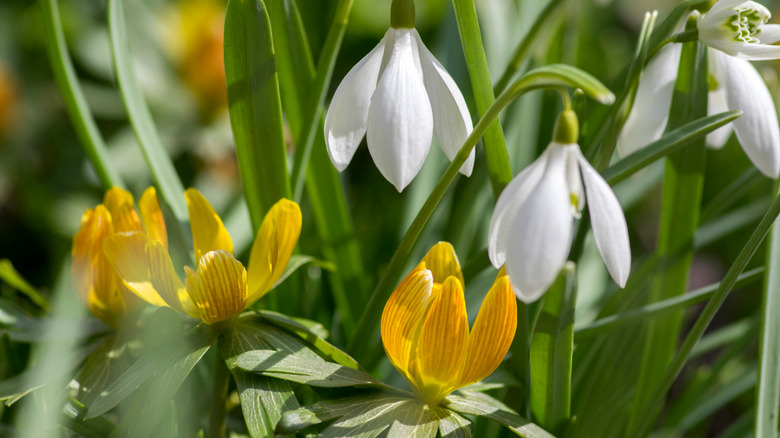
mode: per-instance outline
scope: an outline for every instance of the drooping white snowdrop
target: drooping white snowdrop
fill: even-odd
[[[706,140],[708,147],[723,147],[733,131],[747,156],[761,172],[771,178],[777,178],[780,173],[780,132],[777,115],[771,94],[757,70],[747,59],[780,58],[780,46],[768,46],[769,42],[780,38],[777,25],[763,25],[769,14],[766,8],[756,3],[721,0],[698,20],[699,40],[708,45],[708,64],[712,87],[708,97],[708,114],[712,115],[730,110],[742,110],[742,115],[731,123],[709,134]],[[673,44],[663,48],[649,64],[645,70],[637,91],[635,102],[618,141],[618,147],[621,154],[626,155],[660,138],[666,126],[679,64],[681,45]],[[741,36],[740,43],[734,40],[726,41],[725,30],[735,27],[733,38]],[[769,38],[769,34],[778,34],[777,38]],[[716,22],[720,23],[720,31],[716,29]],[[730,13],[730,21],[724,19]]]
[[[392,26],[378,45],[349,72],[338,87],[327,111],[324,127],[327,148],[331,161],[339,171],[343,171],[350,162],[363,137],[366,136],[369,151],[379,171],[400,192],[412,181],[422,167],[435,135],[446,156],[452,161],[474,127],[464,99],[453,79],[428,50],[414,27],[413,2],[398,0],[393,2]],[[474,163],[474,150],[459,171],[469,177]]]
[[[554,140],[541,156],[514,178],[499,196],[490,224],[488,243],[488,251],[491,262],[497,269],[505,264],[518,298],[527,303],[535,301],[550,287],[567,260],[572,242],[574,222],[587,202],[596,244],[610,274],[617,284],[624,288],[630,271],[631,255],[626,222],[621,206],[610,186],[584,157],[577,143],[577,118],[572,111],[566,110],[559,119]]]
[[[718,0],[708,12],[701,16],[697,24],[698,33],[700,41],[727,54],[738,58],[752,60],[766,60],[780,58],[780,46],[773,45],[780,41],[780,25],[767,24],[772,15],[765,6],[753,1],[735,0]]]

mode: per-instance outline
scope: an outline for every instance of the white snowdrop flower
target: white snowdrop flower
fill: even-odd
[[[752,60],[764,60],[780,58],[780,46],[773,45],[780,40],[780,25],[767,24],[772,15],[765,6],[753,1],[733,0],[718,0],[711,9],[698,20],[697,24],[699,40],[705,44],[737,58]]]
[[[708,59],[711,88],[708,98],[708,114],[712,115],[730,110],[742,110],[742,115],[731,123],[709,134],[706,139],[708,147],[722,147],[733,131],[746,154],[761,172],[771,178],[777,178],[780,173],[780,132],[777,115],[770,92],[760,75],[749,61],[724,54],[721,50],[708,49]],[[633,107],[618,140],[618,148],[621,154],[626,155],[660,138],[667,123],[679,62],[681,47],[678,43],[663,48],[647,67],[640,82]]]
[[[408,10],[398,13],[397,3],[410,8],[409,2],[393,2],[393,16],[392,25],[379,44],[348,73],[337,89],[327,112],[324,126],[327,149],[332,162],[339,171],[343,171],[350,162],[363,137],[366,136],[370,154],[380,172],[400,192],[411,182],[420,170],[429,151],[434,133],[446,156],[452,161],[474,127],[464,99],[453,79],[427,49],[413,25],[413,4],[410,18]],[[474,162],[474,150],[459,171],[467,177],[471,174]]]
[[[527,303],[537,300],[552,284],[567,260],[572,242],[574,220],[580,217],[581,210],[587,202],[596,244],[611,276],[620,287],[625,287],[631,264],[631,255],[626,222],[621,206],[610,186],[584,157],[577,143],[577,119],[573,111],[567,110],[559,118],[554,139],[542,155],[513,179],[500,195],[491,220],[488,242],[488,251],[491,262],[497,269],[505,264],[518,298]]]

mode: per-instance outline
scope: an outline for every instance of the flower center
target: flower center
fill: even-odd
[[[734,8],[735,14],[730,16],[724,25],[733,33],[732,40],[752,44],[756,44],[760,42],[756,35],[761,32],[761,28],[772,16],[766,8],[757,8],[753,6],[742,6],[738,8]]]

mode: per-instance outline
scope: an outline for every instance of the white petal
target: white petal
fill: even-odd
[[[578,160],[581,155],[578,145],[572,144],[570,145],[560,145],[567,154],[566,163],[566,172],[567,184],[570,196],[575,198],[570,200],[570,206],[573,217],[579,219],[581,216],[581,211],[585,204],[585,197],[583,191],[583,187]]]
[[[752,60],[756,61],[765,60],[771,60],[780,59],[780,46],[766,44],[762,44],[738,42],[730,42],[727,44],[722,44],[723,48],[717,46],[713,46],[737,58],[745,60]]]
[[[660,138],[666,126],[678,69],[681,48],[681,44],[670,44],[661,50],[653,59],[644,71],[637,92],[633,107],[618,139],[618,150],[622,156],[626,156]]]
[[[598,249],[612,278],[621,288],[625,286],[631,268],[631,254],[627,226],[622,208],[610,186],[603,178],[588,162],[581,154],[579,158],[581,173],[583,178],[594,238]]]
[[[395,186],[399,192],[408,185],[420,170],[430,148],[433,134],[433,119],[431,107],[423,82],[417,49],[417,45],[408,29],[396,29],[396,37],[392,52],[381,75],[371,102],[368,115],[367,141],[369,150],[374,161],[383,176]]]
[[[573,218],[570,210],[569,193],[566,182],[565,167],[565,153],[554,150],[550,155],[544,174],[538,184],[519,209],[509,231],[507,253],[507,270],[519,299],[527,303],[537,300],[551,285],[566,261],[570,249],[573,229]]]
[[[737,137],[744,150],[755,166],[768,177],[776,178],[780,172],[780,131],[776,112],[771,95],[763,80],[752,64],[747,61],[726,56],[721,57],[724,75],[724,86],[727,96],[728,107],[732,110],[740,110],[744,113],[732,123]]]
[[[772,24],[767,24],[761,27],[760,32],[757,36],[761,43],[766,44],[774,44],[780,41],[780,25]]]
[[[324,124],[325,138],[328,153],[333,164],[341,172],[347,167],[366,132],[369,108],[376,86],[386,40],[394,38],[394,29],[391,28],[380,43],[375,48],[350,70],[337,88],[327,112]]]
[[[492,264],[497,269],[501,268],[506,262],[507,237],[513,223],[519,207],[524,203],[530,193],[534,190],[542,176],[546,167],[549,147],[538,159],[528,166],[520,173],[504,188],[497,201],[490,222],[488,241],[488,254]]]
[[[708,93],[708,115],[713,115],[724,112],[729,110],[727,103],[726,92],[723,86],[719,86],[718,88]],[[717,129],[706,136],[706,143],[708,147],[719,149],[719,148],[723,147],[733,132],[733,125],[730,123]],[[709,52],[715,52],[713,49]],[[717,55],[720,56],[728,56],[726,55]]]
[[[464,99],[457,85],[444,68],[427,49],[416,30],[412,29],[412,33],[417,42],[420,55],[420,63],[422,67],[424,83],[430,100],[434,123],[434,133],[444,153],[450,160],[454,159],[473,128],[471,117]],[[466,176],[472,175],[475,153],[473,148],[468,158],[459,171]]]

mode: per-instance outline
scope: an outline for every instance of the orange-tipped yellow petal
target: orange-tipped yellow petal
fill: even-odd
[[[447,242],[437,242],[428,252],[422,260],[425,264],[426,268],[430,270],[433,274],[434,282],[443,284],[449,276],[453,276],[459,280],[461,285],[465,284],[458,259],[451,244]]]
[[[495,370],[504,358],[514,338],[517,321],[516,299],[509,276],[505,275],[502,269],[483,302],[469,338],[467,355],[459,386],[469,385],[485,378]]]
[[[134,205],[134,199],[131,193],[119,187],[113,187],[104,194],[103,204],[111,215],[113,217],[118,216],[120,207],[124,204],[130,204],[131,209]]]
[[[130,233],[119,233],[107,238],[103,246],[104,253],[115,271],[128,289],[147,302],[155,306],[166,306],[167,304],[157,292],[152,284],[149,272],[149,267],[145,249],[148,239],[143,232],[132,232]]]
[[[188,291],[193,302],[198,309],[202,319],[206,324],[210,324],[225,320],[234,316],[241,312],[245,306],[247,293],[247,273],[242,264],[229,252],[223,250],[209,251],[200,258],[194,279],[188,282]]]
[[[115,232],[119,233],[126,232],[144,232],[144,229],[140,219],[134,208],[132,203],[125,202],[117,207],[117,211],[112,214],[112,220],[114,224]]]
[[[271,289],[283,273],[300,235],[302,219],[299,205],[286,199],[280,199],[269,211],[264,218],[253,245],[249,260],[248,279],[249,293],[247,299],[247,303],[251,304]]]
[[[381,337],[385,351],[392,364],[412,382],[413,379],[409,372],[409,363],[413,345],[417,343],[419,332],[431,302],[431,293],[433,286],[433,278],[431,272],[425,268],[423,263],[421,263],[405,277],[389,298],[381,318]]]
[[[424,386],[418,389],[427,400],[434,403],[444,396],[458,378],[466,355],[466,348],[468,344],[468,322],[462,285],[454,276],[450,276],[445,281],[439,294],[435,297],[422,328],[417,349],[418,356],[416,365],[419,370],[420,378]]]
[[[83,215],[81,228],[74,238],[72,271],[74,284],[79,294],[93,314],[108,324],[115,327],[123,311],[121,298],[118,294],[118,279],[103,253],[102,248],[104,242],[114,231],[110,214],[104,206],[100,205],[93,210]]]
[[[84,303],[88,303],[90,290],[92,285],[92,268],[90,264],[90,251],[93,238],[97,230],[99,219],[99,215],[93,209],[89,209],[82,215],[80,228],[73,238],[72,251],[71,278],[76,291]]]
[[[199,316],[192,308],[188,309],[182,302],[181,295],[187,295],[185,287],[181,280],[176,273],[171,259],[166,248],[159,241],[149,240],[146,244],[145,248],[151,281],[155,289],[167,305],[178,311],[197,317]]]
[[[196,261],[210,251],[223,250],[233,254],[233,244],[230,236],[219,217],[216,213],[211,205],[200,192],[195,189],[190,188],[185,191],[185,195],[188,207],[194,246]]]
[[[139,211],[149,239],[160,241],[168,249],[168,243],[167,230],[156,192],[155,187],[149,187],[144,192],[139,201]]]

